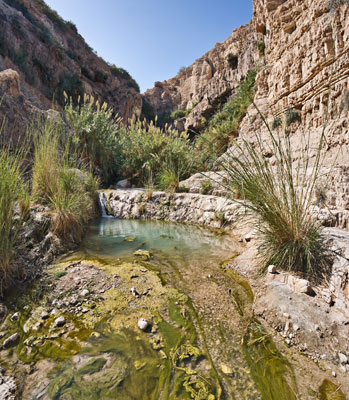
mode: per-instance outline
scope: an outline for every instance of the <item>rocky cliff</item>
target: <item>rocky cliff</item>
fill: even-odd
[[[14,119],[14,114],[21,119],[25,118],[20,109],[20,105],[28,101],[33,108],[46,109],[52,107],[52,98],[58,107],[64,103],[64,91],[75,100],[84,93],[92,95],[101,101],[106,101],[121,116],[126,119],[133,114],[140,114],[142,101],[138,86],[125,70],[109,65],[92,50],[85,42],[73,23],[64,21],[57,13],[52,10],[41,0],[0,0],[0,72],[11,68],[19,74],[20,87],[18,92],[11,93],[6,90],[6,85],[1,84],[1,95],[8,97],[3,100],[2,115],[10,108],[14,107],[19,100],[18,107],[14,108],[15,113],[6,114],[9,119]],[[2,83],[9,78],[2,77]]]
[[[161,82],[155,82],[155,87],[145,92],[143,96],[144,103],[149,105],[147,109],[148,113],[158,115],[168,114],[178,109],[191,111],[185,120],[183,127],[197,131],[202,129],[202,118],[210,118],[214,113],[219,105],[225,102],[237,89],[241,80],[246,76],[247,72],[261,62],[257,49],[256,36],[253,24],[251,23],[235,30],[229,38],[222,43],[217,43],[214,48],[197,60],[190,66],[181,70],[177,76],[167,81]],[[229,56],[233,58],[229,63]]]
[[[151,105],[147,108],[157,114],[170,113],[177,109],[190,110],[183,122],[183,127],[200,131],[202,117],[209,118],[217,106],[235,92],[240,82],[249,69],[257,69],[256,90],[255,101],[271,125],[282,120],[287,110],[292,110],[295,123],[291,125],[297,141],[301,130],[312,130],[314,139],[321,130],[324,123],[328,104],[328,114],[332,131],[328,139],[330,147],[338,151],[339,142],[348,141],[349,65],[349,9],[347,0],[307,0],[301,2],[297,0],[254,0],[254,14],[251,23],[235,30],[229,38],[182,71],[176,77],[164,82],[156,82],[155,87],[144,94],[144,101]],[[246,134],[257,129],[263,129],[262,121],[257,116],[257,112],[252,105],[240,128],[240,133]],[[236,57],[236,64],[229,63],[229,57]]]

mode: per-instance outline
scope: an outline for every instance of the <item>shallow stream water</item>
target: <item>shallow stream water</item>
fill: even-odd
[[[32,296],[23,301],[18,326],[8,321],[9,328],[19,330],[21,339],[15,353],[9,350],[7,365],[17,359],[32,366],[31,374],[24,373],[23,399],[48,399],[95,400],[99,399],[152,400],[277,399],[296,399],[297,387],[293,371],[289,363],[285,360],[252,312],[253,293],[247,281],[226,266],[237,254],[238,245],[232,236],[194,226],[157,221],[123,220],[111,218],[101,218],[94,221],[79,250],[71,254],[49,272],[50,280],[49,288],[39,300]],[[38,324],[42,310],[50,310],[57,300],[62,304],[56,314]],[[70,301],[83,287],[88,288],[88,298]],[[145,332],[138,330],[137,323],[143,316],[150,324]],[[60,328],[54,326],[57,315],[65,315],[66,325]],[[70,306],[80,300],[81,307]]]

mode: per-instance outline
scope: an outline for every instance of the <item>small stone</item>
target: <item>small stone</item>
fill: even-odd
[[[86,297],[89,293],[89,290],[85,289],[81,291],[81,295],[82,297]]]
[[[332,373],[333,378],[334,377],[336,377],[336,372],[334,370]]]
[[[290,339],[293,339],[294,338],[294,334],[290,333],[289,336]]]
[[[54,321],[54,325],[57,327],[61,327],[65,325],[66,321],[64,317],[62,316],[55,319],[57,320]]]
[[[227,375],[231,375],[233,372],[233,371],[230,367],[225,364],[221,364],[220,367],[221,371],[225,374]]]
[[[148,328],[149,324],[147,320],[143,318],[140,318],[138,321],[138,328],[143,331],[144,331]]]
[[[53,316],[58,314],[58,310],[57,309],[53,309],[51,312],[51,316],[52,314]]]
[[[285,341],[287,345],[290,345],[291,344],[291,340],[290,339],[286,339]]]
[[[16,313],[12,315],[11,320],[12,321],[17,321],[19,317],[19,312],[16,312]]]
[[[320,327],[317,325],[315,325],[314,328],[316,331],[320,331]]]
[[[338,356],[341,364],[347,364],[348,362],[348,358],[345,354],[341,353],[338,353]]]
[[[290,318],[290,315],[287,313],[283,313],[283,316],[288,319]]]
[[[274,265],[269,265],[268,268],[268,273],[273,274],[275,274],[277,271],[277,267]]]
[[[85,308],[83,308],[81,312],[84,313],[88,313],[89,311],[89,309]]]
[[[137,290],[133,287],[130,289],[130,293],[131,292],[133,296],[138,296],[138,294]]]
[[[49,314],[45,311],[43,311],[40,316],[41,319],[45,320],[49,318]]]
[[[9,348],[17,345],[19,342],[20,337],[18,333],[15,333],[4,341],[3,344],[4,348]]]
[[[301,328],[296,324],[293,325],[293,330],[296,331],[297,331]]]
[[[209,278],[212,278],[212,276],[213,275],[209,274],[208,273],[207,278],[211,279]]]

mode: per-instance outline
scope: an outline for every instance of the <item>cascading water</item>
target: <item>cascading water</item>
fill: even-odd
[[[104,192],[100,192],[99,195],[99,204],[101,212],[101,217],[104,218],[112,218],[114,217],[107,214],[106,204],[106,200],[107,202],[106,196]]]

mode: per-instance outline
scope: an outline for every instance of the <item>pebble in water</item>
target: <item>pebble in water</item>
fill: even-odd
[[[147,320],[143,318],[140,318],[138,321],[138,328],[143,331],[144,331],[148,328],[149,324]]]

